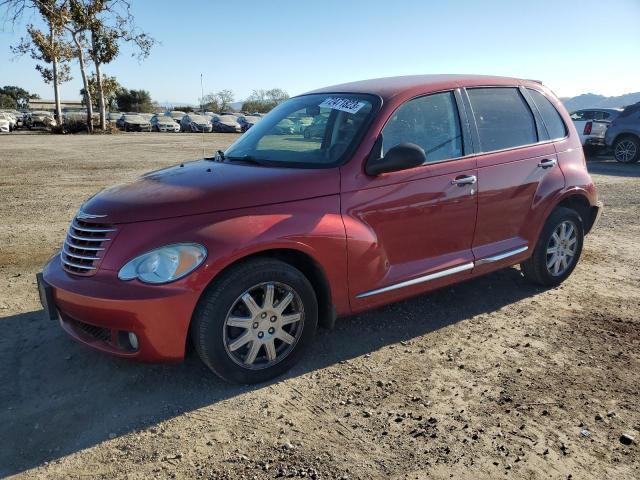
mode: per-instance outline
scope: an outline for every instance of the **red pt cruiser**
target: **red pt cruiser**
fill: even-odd
[[[264,381],[291,368],[311,342],[318,324],[331,326],[336,317],[361,312],[519,263],[527,279],[546,286],[557,285],[569,276],[580,258],[584,235],[593,227],[601,210],[595,187],[588,173],[579,138],[563,105],[540,82],[499,77],[435,75],[368,80],[326,88],[292,98],[278,106],[226,150],[211,157],[150,173],[135,181],[105,190],[86,202],[74,218],[60,254],[53,257],[38,278],[41,298],[50,318],[56,319],[69,334],[85,344],[114,355],[148,361],[177,361],[182,359],[190,340],[206,365],[226,380],[245,383]]]

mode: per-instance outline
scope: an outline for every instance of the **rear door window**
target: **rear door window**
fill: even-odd
[[[479,134],[480,151],[486,152],[511,148],[537,143],[538,137],[534,117],[528,105],[517,88],[507,87],[493,87],[489,88],[471,88],[467,90]]]
[[[557,110],[549,100],[539,91],[532,89],[527,89],[539,111],[551,139],[555,139],[564,138],[567,134],[566,126]]]
[[[383,145],[383,152],[387,152],[391,148],[402,143],[413,143],[423,148],[426,154],[428,163],[463,157],[462,136],[459,117],[455,99],[453,92],[442,92],[412,99],[400,106],[392,115],[382,131]]]

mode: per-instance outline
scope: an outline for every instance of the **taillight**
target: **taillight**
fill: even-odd
[[[590,121],[586,123],[584,128],[583,135],[590,135],[592,130],[592,122]]]

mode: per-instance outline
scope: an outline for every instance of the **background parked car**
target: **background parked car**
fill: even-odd
[[[611,123],[605,134],[605,144],[613,149],[614,158],[619,162],[624,163],[633,163],[640,160],[640,102],[625,108]]]
[[[303,130],[303,134],[304,138],[308,139],[317,138],[322,138],[326,127],[328,116],[324,115],[319,115],[314,118],[312,124]]]
[[[292,120],[288,118],[284,118],[279,122],[272,128],[272,133],[278,135],[289,135],[295,133],[295,125]]]
[[[5,133],[9,133],[10,131],[10,124],[9,120],[3,117],[0,117],[0,132]]]
[[[122,117],[122,113],[118,112],[109,112],[108,114],[107,112],[106,119],[107,123],[116,123],[118,119],[120,119]]]
[[[52,112],[42,111],[32,111],[28,116],[26,122],[26,126],[30,129],[40,127],[49,128],[53,127],[57,125],[57,123],[53,116]]]
[[[170,117],[163,114],[156,114],[151,118],[150,122],[152,129],[157,132],[180,132],[181,128],[179,124],[174,120]]]
[[[296,117],[292,119],[294,126],[294,132],[296,133],[303,134],[305,129],[310,126],[313,122],[313,117],[307,116],[302,117]]]
[[[165,115],[170,117],[175,121],[180,124],[182,119],[186,114],[186,112],[180,111],[169,111],[165,112]]]
[[[209,119],[203,115],[193,114],[188,114],[183,116],[181,122],[181,130],[184,132],[205,132],[210,133],[212,130],[212,126]]]
[[[136,114],[134,115],[127,114],[123,116],[122,123],[123,127],[121,128],[126,132],[132,131],[151,132],[151,123],[139,115]]]
[[[604,139],[606,130],[611,122],[622,112],[623,108],[599,108],[597,109],[584,109],[573,112],[570,116],[573,121],[580,138],[581,142],[586,153],[595,153],[605,146]]]
[[[214,116],[211,122],[213,131],[223,133],[238,133],[242,132],[242,128],[236,116],[232,115],[222,115],[218,116]]]
[[[0,119],[6,120],[9,124],[9,131],[14,131],[17,127],[17,121],[14,115],[9,112],[0,112]]]
[[[238,122],[241,126],[242,131],[244,132],[246,131],[254,125],[261,120],[261,118],[256,116],[246,115],[240,115],[242,116],[238,117]]]

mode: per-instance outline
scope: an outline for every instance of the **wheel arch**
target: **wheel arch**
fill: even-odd
[[[640,142],[640,135],[634,132],[630,131],[622,131],[616,135],[611,143],[612,148],[613,147],[617,141],[623,138],[628,137],[634,138],[636,141]]]
[[[554,206],[549,213],[549,215],[558,207],[564,207],[576,211],[581,218],[583,223],[584,234],[589,233],[595,221],[598,207],[592,205],[589,199],[585,194],[576,192],[570,193],[559,200]]]
[[[202,298],[209,289],[215,287],[216,280],[225,272],[243,263],[262,258],[276,259],[288,264],[302,272],[311,284],[316,294],[318,302],[318,320],[320,325],[332,329],[336,318],[336,310],[333,304],[330,285],[325,269],[312,255],[299,249],[287,247],[275,247],[247,253],[234,259],[228,263],[216,273],[203,290],[199,298]]]

